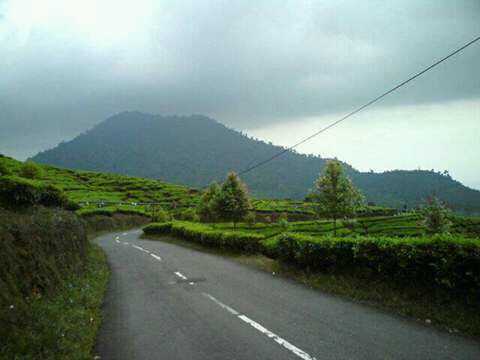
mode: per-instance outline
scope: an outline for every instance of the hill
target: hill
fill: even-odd
[[[48,186],[53,186],[63,192],[70,202],[82,206],[77,212],[81,215],[96,214],[102,214],[109,215],[115,213],[137,213],[141,214],[150,213],[152,209],[143,203],[154,203],[163,208],[169,210],[181,211],[196,204],[198,200],[197,192],[184,186],[166,183],[158,180],[138,178],[113,174],[85,171],[77,171],[46,165],[39,165],[39,172],[34,179],[26,179],[22,177],[22,167],[24,163],[8,157],[0,155],[0,167],[6,169],[7,177],[15,181],[22,181],[35,187]]]
[[[113,116],[70,141],[63,142],[53,149],[42,152],[33,157],[33,161],[70,168],[108,172],[158,179],[174,183],[197,187],[223,179],[228,171],[242,169],[259,160],[266,159],[284,148],[251,138],[202,115],[182,116],[167,116],[153,115],[136,112],[124,112]],[[414,207],[433,194],[445,201],[455,210],[470,213],[480,213],[480,192],[466,187],[449,176],[431,171],[417,170],[410,171],[398,170],[381,173],[363,173],[344,163],[348,173],[370,202],[393,207]],[[307,195],[315,179],[325,164],[326,159],[316,156],[288,152],[283,156],[243,177],[254,196],[266,198],[284,198],[301,199]]]

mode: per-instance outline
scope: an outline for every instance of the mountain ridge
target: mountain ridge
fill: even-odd
[[[128,111],[114,115],[82,134],[49,150],[41,152],[32,158],[36,162],[77,169],[110,172],[158,179],[190,186],[201,187],[224,178],[226,173],[231,170],[239,171],[257,162],[272,156],[284,148],[245,135],[203,115],[180,116],[176,115],[165,116],[148,114],[137,111]],[[370,202],[399,208],[417,206],[429,196],[435,195],[445,201],[455,210],[471,213],[480,213],[480,191],[468,188],[448,175],[424,170],[395,170],[378,173],[358,171],[347,163],[343,163],[348,174]],[[297,199],[305,197],[328,159],[318,156],[301,154],[288,150],[284,155],[242,177],[256,197]]]

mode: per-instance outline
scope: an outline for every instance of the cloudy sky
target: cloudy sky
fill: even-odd
[[[227,0],[223,1],[95,0],[0,0],[0,152],[22,159],[73,137],[114,113],[130,110],[167,114],[202,113],[257,137],[288,146],[348,112],[480,34],[480,0],[327,1]],[[480,47],[479,42],[373,107],[299,148],[300,152],[313,153],[328,157],[336,156],[361,170],[382,170],[399,168],[448,169],[453,176],[471,187],[480,187]]]

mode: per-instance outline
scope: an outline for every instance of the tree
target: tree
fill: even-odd
[[[427,205],[422,210],[424,218],[423,222],[429,234],[435,234],[448,232],[452,222],[448,218],[450,212],[448,208],[434,196],[427,200]]]
[[[218,199],[219,195],[221,191],[220,186],[216,183],[212,183],[202,195],[199,203],[197,208],[197,212],[202,222],[213,222],[217,220],[218,216],[216,209],[217,207],[216,203]]]
[[[245,184],[239,179],[238,175],[233,172],[229,172],[227,178],[223,184],[215,202],[215,206],[216,212],[219,216],[221,218],[228,221],[232,221],[234,229],[236,228],[236,223],[244,219],[251,207],[247,189]]]
[[[353,217],[357,208],[363,203],[363,197],[359,190],[357,190],[349,178],[344,174],[342,166],[340,162],[336,160],[328,161],[323,173],[315,183],[315,188],[316,192],[314,197],[317,204],[316,209],[318,215],[327,217],[333,219],[334,235],[336,235],[336,223],[338,219]]]

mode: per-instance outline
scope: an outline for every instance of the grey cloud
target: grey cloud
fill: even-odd
[[[12,146],[16,136],[33,137],[32,147],[45,147],[45,143],[56,142],[63,137],[70,137],[115,112],[130,109],[167,113],[204,113],[237,128],[248,128],[302,116],[312,116],[344,111],[369,99],[467,41],[480,34],[480,4],[477,0],[465,1],[378,1],[360,2],[352,0],[329,2],[301,1],[246,1],[209,1],[151,2],[146,16],[123,41],[97,43],[94,38],[70,31],[68,22],[30,28],[27,34],[20,34],[8,28],[8,1],[0,3],[0,26],[4,24],[4,33],[0,32],[0,65],[3,70],[0,74],[0,146]],[[431,103],[480,97],[480,86],[477,66],[480,53],[480,45],[476,45],[385,101],[384,106],[404,104]],[[116,16],[112,7],[110,16]]]

